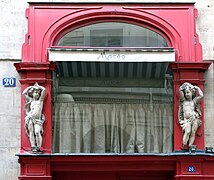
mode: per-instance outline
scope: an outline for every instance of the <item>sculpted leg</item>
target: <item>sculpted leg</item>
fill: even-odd
[[[186,146],[189,140],[191,129],[191,125],[192,124],[188,123],[186,125],[185,131],[183,135],[183,145]]]
[[[183,145],[186,146],[189,139],[190,134],[186,132],[185,132],[183,136]]]
[[[189,140],[189,146],[193,145],[195,139],[195,135],[198,128],[198,124],[196,120],[194,120],[192,125],[192,129]]]
[[[37,124],[35,124],[35,129],[36,143],[38,148],[41,148],[42,142],[41,130],[41,126]]]
[[[34,126],[31,120],[30,120],[28,124],[29,136],[30,141],[31,145],[32,148],[36,146],[35,137],[34,131],[34,127],[32,126]]]

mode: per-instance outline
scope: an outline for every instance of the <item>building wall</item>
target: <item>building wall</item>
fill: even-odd
[[[3,87],[1,82],[0,91],[0,102],[1,100],[0,107],[1,111],[0,112],[0,124],[1,128],[0,145],[0,179],[10,180],[17,179],[17,176],[19,173],[18,158],[14,155],[19,152],[20,142],[20,87],[18,83],[16,87]],[[13,65],[14,61],[8,60],[0,60],[0,65],[1,69],[0,74],[1,81],[3,77],[15,77],[19,80],[19,76],[15,69]]]
[[[19,153],[20,141],[20,102],[21,96],[19,80],[19,76],[12,63],[21,61],[21,49],[27,30],[27,20],[25,17],[25,10],[28,5],[27,0],[2,0],[0,3],[0,15],[1,19],[0,24],[1,29],[0,32],[0,65],[1,69],[0,74],[0,97],[1,101],[0,106],[0,122],[1,126],[0,147],[0,151],[1,155],[0,160],[0,179],[9,180],[15,180],[19,174],[19,168],[18,159],[14,154]],[[197,21],[197,30],[203,49],[203,60],[214,60],[214,25],[212,22],[214,18],[214,0],[202,0],[204,1],[197,0],[195,5],[199,13]],[[214,113],[213,108],[214,110],[214,69],[213,63],[205,74],[205,79],[206,79],[204,92],[205,96],[204,100],[205,108],[205,142],[206,146],[214,146],[214,125],[213,121]],[[3,87],[1,79],[5,77],[17,77],[17,86],[10,88]],[[124,0],[116,0],[120,2],[128,2]],[[54,0],[50,1],[54,3]],[[185,3],[185,0],[181,1]]]
[[[199,39],[203,49],[203,60],[214,60],[214,24],[210,22],[212,22],[214,18],[214,0],[202,0],[204,1],[197,0],[195,6],[198,10],[197,27],[197,32],[199,36]],[[206,79],[204,94],[205,94],[204,99],[204,106],[205,132],[205,146],[209,146],[214,147],[214,125],[213,121],[214,113],[213,108],[214,110],[214,67],[212,63],[209,69],[205,74],[205,81]]]
[[[0,179],[5,180],[16,180],[19,174],[19,170],[18,157],[14,155],[19,152],[20,146],[20,101],[21,99],[20,94],[21,94],[20,90],[19,75],[13,65],[13,63],[20,61],[21,57],[21,47],[24,41],[25,35],[27,28],[27,21],[25,17],[25,10],[28,5],[26,1],[20,0],[2,0],[0,3],[0,28],[0,68],[1,66],[0,75],[0,125],[1,129],[0,144]],[[16,87],[7,87],[7,88],[2,85],[2,77],[14,77],[17,79],[17,83]]]

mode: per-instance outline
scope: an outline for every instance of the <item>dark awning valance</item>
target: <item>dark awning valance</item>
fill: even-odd
[[[175,60],[175,53],[173,48],[130,48],[114,49],[110,48],[102,49],[87,48],[81,49],[73,48],[49,48],[49,61],[56,61],[58,67],[58,71],[61,78],[70,78],[71,86],[96,86],[96,82],[100,84],[100,81],[106,81],[107,87],[109,84],[109,79],[117,80],[114,86],[131,87],[135,86],[138,87],[146,87],[146,86],[159,87],[163,86],[165,77],[168,67],[168,63]]]
[[[157,87],[162,87],[164,84],[165,77],[168,67],[168,62],[152,63],[148,62],[144,63],[128,63],[120,62],[122,63],[90,62],[57,62],[58,70],[60,77],[65,78],[70,78],[69,83],[70,86],[109,86],[132,87],[150,87],[148,86]]]

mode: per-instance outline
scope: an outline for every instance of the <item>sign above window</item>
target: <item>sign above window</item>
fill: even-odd
[[[49,61],[74,61],[95,62],[174,62],[175,60],[175,52],[173,48],[144,48],[140,49],[140,48],[135,49],[131,48],[125,49],[106,49],[86,48],[82,49],[72,48],[50,48],[49,50],[48,48],[49,56]]]

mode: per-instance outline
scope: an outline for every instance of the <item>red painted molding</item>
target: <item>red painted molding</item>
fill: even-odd
[[[21,74],[21,78],[20,80],[21,84],[32,84],[36,82],[41,83],[51,83],[52,79],[52,77],[51,72],[55,70],[56,70],[56,64],[53,62],[46,64],[48,63],[36,63],[26,62],[23,62],[19,63],[14,63],[14,67],[15,66],[17,71]]]
[[[208,61],[204,61],[202,62],[178,62],[170,63],[170,66],[172,70],[182,69],[183,71],[183,69],[188,70],[192,70],[194,69],[203,71],[207,70],[212,62]]]
[[[29,8],[25,11],[28,18],[28,32],[26,35],[25,42],[22,48],[22,62],[39,62],[48,63],[48,54],[47,49],[55,45],[58,40],[69,30],[74,29],[94,23],[111,21],[132,23],[140,26],[144,26],[163,35],[168,41],[169,45],[175,49],[176,53],[176,62],[202,62],[202,50],[196,30],[195,26],[196,22],[197,12],[194,8],[194,4],[172,4],[174,3],[166,4],[110,4],[106,3],[102,4],[54,4],[52,3],[50,7],[48,4],[31,4]],[[186,18],[186,21],[182,20]]]
[[[19,178],[21,180],[31,180],[38,179],[45,180],[49,180],[53,177],[51,175],[50,162],[50,158],[44,157],[40,158],[33,157],[29,158],[21,158],[20,157],[19,162],[21,166],[21,170]]]
[[[138,155],[134,154],[130,155],[97,155],[76,155],[72,154],[62,155],[25,155],[19,154],[19,162],[22,168],[19,179],[46,179],[51,178],[57,180],[62,179],[66,180],[71,179],[77,180],[82,179],[92,179],[96,180],[101,178],[105,180],[127,179],[138,179],[149,178],[154,180],[167,179],[186,180],[194,178],[195,179],[201,178],[201,180],[210,179],[214,177],[214,158],[211,154],[196,155],[198,154],[191,155],[190,153],[180,154],[173,153],[169,154],[153,155],[144,154]]]

